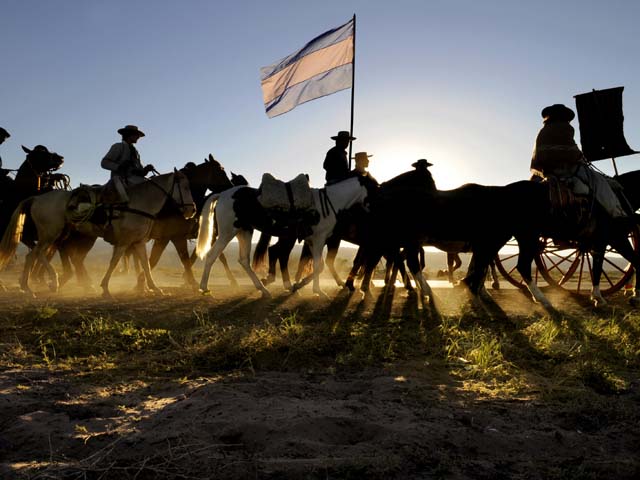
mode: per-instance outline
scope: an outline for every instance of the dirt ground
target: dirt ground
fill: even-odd
[[[475,381],[458,373],[463,366],[435,354],[413,355],[360,367],[291,363],[283,351],[279,369],[251,364],[213,374],[203,368],[195,375],[150,376],[140,373],[89,375],[86,370],[56,365],[34,367],[6,366],[0,372],[0,478],[242,478],[269,479],[408,478],[485,479],[584,478],[640,479],[640,378],[631,378],[623,390],[615,393],[582,389],[576,397],[569,388],[564,394],[545,395],[549,384],[561,385],[564,380],[538,373],[552,367],[553,358],[538,357],[537,373],[529,372],[526,384],[509,391],[500,378]],[[338,325],[355,318],[375,322],[397,319],[435,330],[446,318],[467,315],[517,343],[522,328],[550,315],[518,291],[510,289],[492,293],[495,303],[476,312],[463,291],[436,287],[433,306],[423,306],[416,297],[398,289],[392,301],[385,301],[377,291],[368,303],[327,284],[328,300],[313,297],[308,289],[293,297],[275,285],[273,300],[263,300],[246,284],[235,291],[221,283],[212,287],[213,297],[203,297],[178,287],[165,287],[166,296],[137,297],[130,290],[132,279],[117,279],[113,290],[116,302],[72,290],[55,295],[41,291],[37,300],[24,299],[14,287],[0,295],[0,316],[18,319],[43,307],[55,308],[58,320],[79,313],[162,324],[206,311],[210,321],[280,318],[293,312],[308,322]],[[586,301],[556,293],[550,297],[561,315],[584,316],[593,314]],[[177,285],[180,276],[172,271],[159,284]],[[627,309],[623,298],[616,297],[609,313]],[[1,346],[10,344],[11,329],[4,330]],[[632,377],[639,365],[631,365]]]

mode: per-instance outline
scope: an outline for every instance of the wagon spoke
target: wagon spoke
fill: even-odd
[[[602,274],[608,282],[611,287],[614,286],[614,282],[611,280],[609,276],[603,268],[602,270]]]
[[[604,261],[605,261],[612,266],[622,273],[625,273],[625,270],[621,268],[610,260],[605,256]]]

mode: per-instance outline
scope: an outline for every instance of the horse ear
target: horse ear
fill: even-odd
[[[208,161],[208,160],[205,156],[204,162],[207,163]]]
[[[214,156],[213,158],[212,154],[211,155],[210,153],[208,157],[210,162],[213,161],[214,161]]]
[[[22,145],[22,148],[24,152],[28,154],[31,153],[31,150],[30,150],[26,147]]]

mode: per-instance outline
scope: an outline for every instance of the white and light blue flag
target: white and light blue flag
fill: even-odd
[[[352,76],[354,45],[354,21],[353,19],[343,25],[328,31],[316,37],[299,50],[269,66],[261,68],[261,82],[266,113],[271,118],[287,112],[303,103],[352,87]]]

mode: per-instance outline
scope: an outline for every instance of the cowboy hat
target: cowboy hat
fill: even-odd
[[[432,162],[431,164],[427,159],[420,159],[415,162],[412,165],[414,168],[427,167],[433,166]]]
[[[543,109],[541,113],[542,118],[546,120],[547,119],[565,121],[569,122],[575,118],[575,114],[573,110],[569,108],[562,104],[553,104],[555,105],[548,106]]]
[[[141,137],[145,136],[145,135],[137,126],[133,125],[126,125],[125,127],[121,128],[117,131],[119,134],[124,135],[136,133],[137,134]]]
[[[356,160],[356,161],[365,159],[373,156],[373,154],[367,154],[367,152],[357,152],[354,157],[351,158]]]
[[[349,131],[339,131],[337,135],[336,136],[332,136],[331,139],[336,140],[341,139],[345,139],[354,140],[357,138],[351,136]]]
[[[3,138],[10,138],[10,136],[9,132],[5,129],[1,127],[0,128],[0,137]]]

